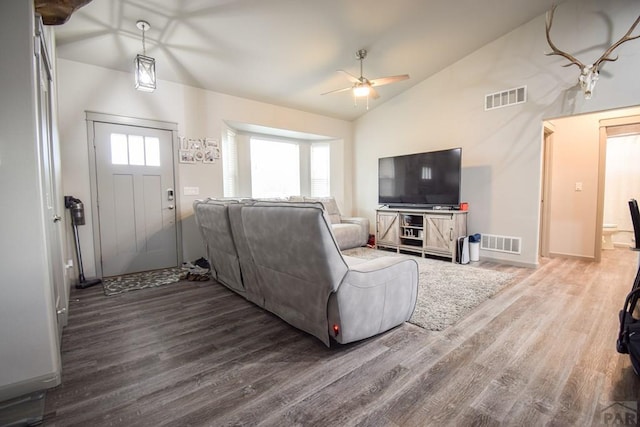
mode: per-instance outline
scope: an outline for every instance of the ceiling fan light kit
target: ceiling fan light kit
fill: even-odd
[[[369,95],[370,91],[370,87],[366,85],[358,85],[353,88],[353,93],[355,97],[365,97]]]
[[[143,54],[138,54],[134,60],[135,88],[140,91],[151,92],[156,89],[155,59],[146,55],[145,34],[150,28],[150,24],[143,20],[137,20],[136,27],[142,31]]]
[[[374,86],[380,86],[408,79],[410,78],[408,74],[386,77],[370,80],[363,76],[363,61],[366,57],[368,53],[366,49],[359,49],[356,53],[356,59],[360,61],[360,77],[356,77],[348,72],[343,70],[339,70],[337,71],[343,73],[352,84],[352,86],[323,93],[322,95],[347,91],[351,91],[354,99],[354,106],[357,106],[357,98],[366,98],[366,107],[368,110],[369,104],[369,98],[377,99],[380,96]]]

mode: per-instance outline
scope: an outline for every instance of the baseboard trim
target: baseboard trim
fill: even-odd
[[[517,261],[510,260],[499,258],[495,258],[482,255],[481,254],[480,261],[494,262],[505,265],[509,265],[518,267],[531,268],[535,269],[539,266],[539,262],[532,263]],[[474,262],[471,262],[469,265],[473,266]]]
[[[5,426],[25,426],[40,425],[44,419],[45,401],[45,391],[40,391],[6,401],[0,403],[0,425]]]
[[[595,258],[593,257],[582,256],[569,254],[555,253],[549,253],[548,257],[551,258],[560,258],[575,259],[579,260],[595,262]]]
[[[40,391],[55,387],[61,383],[61,373],[57,371],[52,373],[23,381],[6,385],[0,387],[0,402],[4,402],[16,398]]]

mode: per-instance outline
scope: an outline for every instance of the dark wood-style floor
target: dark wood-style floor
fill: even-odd
[[[545,259],[537,270],[483,263],[479,266],[518,273],[511,285],[444,332],[429,332],[408,323],[380,336],[354,344],[327,348],[318,340],[299,331],[213,282],[185,282],[106,298],[99,287],[72,291],[69,322],[63,336],[63,384],[46,395],[45,426],[200,426],[243,425],[366,426],[571,425],[582,426],[602,423],[602,410],[611,402],[638,401],[640,381],[633,373],[628,356],[615,353],[619,311],[635,274],[638,255],[626,249],[604,252],[601,264],[569,259]]]

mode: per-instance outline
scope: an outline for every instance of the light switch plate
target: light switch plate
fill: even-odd
[[[183,189],[183,195],[188,196],[195,196],[199,195],[199,187],[186,187],[186,185]]]

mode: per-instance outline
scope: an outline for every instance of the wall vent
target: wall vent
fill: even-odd
[[[503,91],[485,95],[485,111],[491,110],[502,107],[525,103],[527,98],[527,86],[524,86],[516,88],[510,89]]]
[[[486,234],[481,234],[481,249],[485,250],[517,254],[521,254],[521,238]]]

